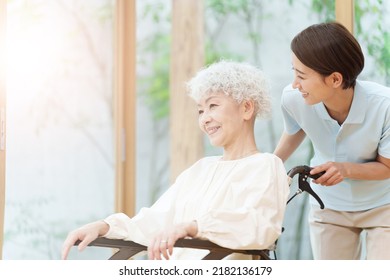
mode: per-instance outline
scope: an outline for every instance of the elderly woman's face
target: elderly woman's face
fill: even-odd
[[[245,110],[244,105],[240,104],[231,97],[221,93],[211,95],[207,95],[201,99],[198,104],[199,120],[199,125],[202,131],[209,137],[211,144],[215,146],[226,147],[234,143],[244,122],[243,110]]]

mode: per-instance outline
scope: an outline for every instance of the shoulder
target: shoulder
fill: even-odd
[[[299,90],[293,88],[291,84],[288,85],[283,88],[282,95],[282,97],[283,99],[288,98],[293,98],[296,94],[297,92],[298,94]]]
[[[358,97],[359,102],[361,103],[361,108],[366,107],[368,111],[376,115],[374,116],[379,118],[378,113],[388,119],[390,118],[390,88],[374,82],[364,81],[357,81],[355,88],[355,93]]]
[[[198,166],[213,164],[217,162],[221,159],[222,156],[207,156],[205,157],[204,157],[195,162],[191,167]]]
[[[281,159],[274,154],[265,152],[263,153],[259,153],[255,155],[258,161],[266,162],[271,163],[269,162],[275,163],[277,164],[282,163]]]
[[[241,160],[240,165],[244,167],[245,167],[246,170],[251,170],[264,171],[275,172],[286,173],[286,171],[283,163],[281,159],[275,155],[271,153],[259,153]]]
[[[198,160],[182,172],[183,173],[193,172],[194,171],[206,168],[209,168],[210,166],[215,164],[220,160],[221,156],[206,156],[208,157],[204,157]]]
[[[221,157],[222,156],[211,156],[207,157],[204,157],[198,160],[180,173],[175,181],[188,180],[190,176],[191,177],[195,176],[196,174],[200,174],[201,171],[210,168],[214,163],[214,165],[218,162]]]
[[[283,162],[279,157],[274,154],[270,153],[262,153],[263,161],[266,163],[270,164],[275,167],[282,168],[284,172],[285,171],[284,167],[284,163]]]
[[[275,155],[270,153],[260,153],[247,158],[242,163],[237,169],[237,174],[234,178],[241,182],[244,181],[249,183],[247,184],[253,184],[254,189],[263,189],[268,186],[274,186],[268,189],[276,189],[279,187],[283,187],[287,191],[289,190],[288,185],[288,179],[287,172],[283,163],[281,159]]]
[[[294,89],[291,84],[288,84],[283,90],[282,95],[281,102],[284,107],[294,108],[298,106],[301,107],[305,104],[298,89]]]
[[[390,87],[387,87],[378,83],[369,81],[364,81],[358,80],[356,84],[356,90],[359,91],[363,92],[365,94],[370,98],[375,98],[380,99],[386,101],[390,101]]]

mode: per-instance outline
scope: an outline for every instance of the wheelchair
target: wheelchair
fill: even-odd
[[[219,260],[224,258],[231,254],[236,253],[247,255],[252,255],[252,258],[258,260],[273,260],[277,258],[275,253],[273,259],[270,253],[271,251],[275,252],[277,241],[274,244],[273,248],[257,250],[245,250],[225,248],[207,240],[203,240],[192,238],[183,238],[176,241],[174,247],[198,249],[204,249],[210,251],[202,260]],[[147,246],[142,245],[132,241],[113,239],[109,239],[102,237],[100,237],[90,243],[89,246],[92,246],[108,248],[113,248],[116,252],[108,260],[125,260],[130,259],[139,253],[147,250]],[[301,193],[306,192],[315,198],[319,204],[321,209],[324,209],[324,204],[320,198],[312,189],[308,181],[309,178],[316,179],[320,177],[325,172],[310,175],[311,167],[305,165],[301,165],[292,168],[287,172],[290,187],[294,177],[298,174],[298,187],[296,192],[288,199],[287,204],[295,197]],[[75,242],[76,247],[80,242]]]

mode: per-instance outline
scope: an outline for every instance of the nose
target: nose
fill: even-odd
[[[199,117],[199,123],[202,127],[203,126],[210,122],[211,120],[210,113],[209,115],[207,111],[204,111]]]
[[[298,77],[294,77],[292,84],[292,87],[295,89],[300,89],[301,87],[301,86],[297,78]]]

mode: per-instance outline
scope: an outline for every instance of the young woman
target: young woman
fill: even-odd
[[[267,84],[262,72],[256,68],[247,64],[222,61],[201,70],[188,84],[189,94],[197,104],[199,115],[199,127],[208,137],[212,145],[223,148],[223,155],[203,158],[179,175],[176,181],[152,207],[141,209],[137,215],[131,218],[121,213],[111,215],[102,221],[92,222],[70,233],[64,243],[62,254],[63,259],[67,258],[68,252],[77,240],[81,240],[78,249],[83,250],[88,244],[99,236],[115,239],[130,240],[148,246],[148,259],[200,259],[208,253],[203,250],[173,248],[174,243],[181,237],[194,237],[209,240],[223,247],[246,249],[266,249],[273,245],[280,234],[289,190],[286,171],[281,160],[272,154],[260,152],[256,145],[254,134],[254,125],[256,117],[262,117],[270,111],[270,105]],[[243,258],[243,255],[236,255],[231,258]]]
[[[364,66],[364,57],[359,44],[350,32],[340,24],[332,22],[313,25],[300,32],[291,42],[294,77],[293,83],[285,88],[282,97],[282,111],[284,116],[285,130],[274,153],[284,161],[293,153],[306,136],[311,140],[315,153],[310,165],[314,167],[312,174],[325,171],[324,175],[314,181],[313,189],[322,199],[327,209],[321,210],[313,200],[309,218],[312,250],[315,259],[357,259],[361,257],[361,233],[366,234],[366,259],[390,259],[390,89],[376,83],[356,80]]]

